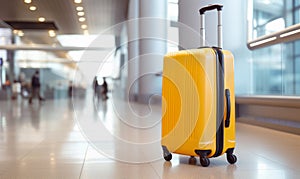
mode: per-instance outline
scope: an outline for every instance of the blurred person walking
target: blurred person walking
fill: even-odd
[[[71,98],[73,94],[73,85],[72,81],[69,81],[68,91],[68,95],[70,99]]]
[[[32,99],[36,96],[38,96],[40,102],[41,101],[45,99],[41,97],[40,92],[40,85],[39,72],[40,71],[36,70],[34,75],[32,76],[31,83],[31,95],[29,99],[29,103],[31,104],[32,103]]]
[[[109,99],[108,98],[107,94],[108,92],[108,85],[106,81],[106,79],[107,78],[103,77],[103,83],[101,87],[102,87],[101,91],[102,95],[102,99],[105,100]]]

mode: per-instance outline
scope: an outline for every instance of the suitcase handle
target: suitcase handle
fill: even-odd
[[[199,11],[201,15],[205,13],[206,11],[210,11],[216,9],[219,11],[221,11],[223,7],[223,5],[217,4],[212,4],[201,8]]]
[[[203,7],[199,10],[200,16],[200,36],[203,38],[199,41],[201,42],[200,47],[204,47],[205,45],[205,13],[206,11],[210,11],[216,9],[217,9],[218,13],[218,27],[217,25],[218,33],[218,47],[221,48],[222,48],[223,44],[221,43],[223,42],[222,35],[222,11],[223,5],[215,4],[211,4],[213,5],[210,5]]]
[[[230,119],[231,107],[230,94],[230,90],[228,89],[225,90],[226,102],[226,107],[227,111],[226,114],[225,127],[228,128],[230,124]]]

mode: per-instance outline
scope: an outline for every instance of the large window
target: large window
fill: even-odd
[[[295,41],[291,41],[287,43],[278,44],[254,50],[252,54],[253,70],[253,93],[259,95],[300,95],[300,40]],[[284,29],[289,26],[300,23],[300,0],[253,0],[253,9],[251,13],[253,14],[252,31],[252,38],[255,39]]]
[[[8,74],[9,65],[7,59],[7,50],[0,50],[0,56],[1,60],[0,69],[0,91],[2,88],[2,86],[5,82],[7,80]],[[6,45],[11,44],[11,30],[7,28],[4,28],[0,27],[0,45]]]
[[[285,14],[284,8],[284,4],[283,0],[254,0],[253,3],[253,38],[255,38],[272,33],[276,31],[284,29],[285,27],[284,12]]]

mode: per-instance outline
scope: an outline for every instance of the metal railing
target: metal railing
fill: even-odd
[[[260,48],[269,46],[286,42],[294,41],[298,39],[300,39],[300,24],[296,24],[296,25],[291,26],[280,31],[267,35],[261,37],[254,40],[250,41],[247,43],[247,47],[251,50],[254,50]]]

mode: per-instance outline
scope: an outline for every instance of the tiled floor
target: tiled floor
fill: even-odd
[[[206,168],[201,167],[198,158],[196,166],[188,164],[189,156],[180,156],[174,154],[171,162],[165,162],[161,155],[160,140],[160,106],[154,105],[148,106],[137,104],[129,104],[111,96],[106,103],[97,103],[90,98],[71,100],[49,100],[40,105],[36,100],[31,106],[25,101],[0,101],[0,178],[137,178],[223,178],[300,178],[300,136],[290,134],[244,124],[237,123],[237,143],[236,154],[239,161],[234,165],[229,165],[224,156],[211,160],[211,165]]]

